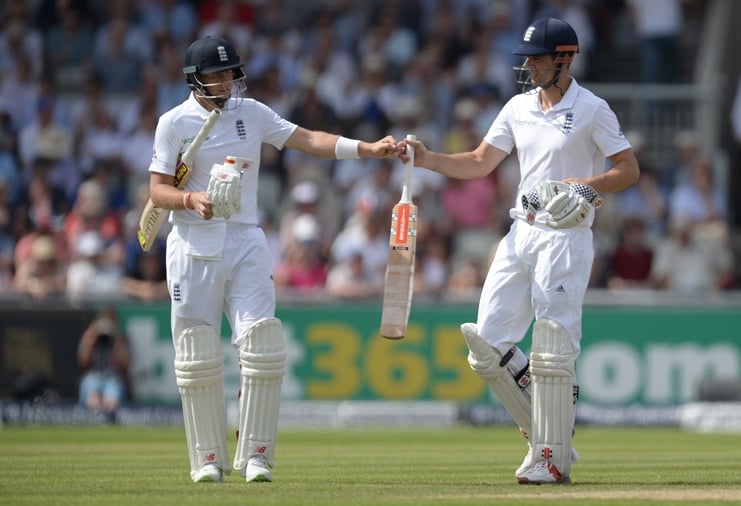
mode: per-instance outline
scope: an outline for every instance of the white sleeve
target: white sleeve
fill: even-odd
[[[176,133],[176,129],[171,120],[171,115],[166,113],[160,117],[157,125],[154,138],[152,159],[149,168],[149,172],[156,172],[174,176],[177,164],[179,154],[180,156],[182,144],[178,141],[179,137]]]
[[[515,145],[515,140],[511,126],[510,117],[514,98],[507,102],[497,116],[483,139],[490,145],[510,154]]]

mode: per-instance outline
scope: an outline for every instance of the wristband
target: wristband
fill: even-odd
[[[337,160],[350,159],[359,159],[359,145],[361,141],[340,136],[336,142],[335,151],[335,155]]]
[[[187,210],[191,210],[195,208],[191,206],[191,192],[185,192],[183,196],[183,200],[184,208]]]

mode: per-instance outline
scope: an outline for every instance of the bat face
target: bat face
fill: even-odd
[[[380,334],[384,337],[391,339],[400,339],[405,337],[412,298],[415,264],[417,208],[414,204],[398,203],[393,210],[389,245],[390,247],[386,275]]]

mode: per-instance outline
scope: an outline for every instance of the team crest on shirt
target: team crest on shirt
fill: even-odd
[[[246,140],[246,130],[244,122],[242,119],[237,119],[235,125],[237,134],[240,140]]]
[[[570,134],[573,130],[573,124],[574,112],[566,112],[563,123],[561,129],[564,134]]]

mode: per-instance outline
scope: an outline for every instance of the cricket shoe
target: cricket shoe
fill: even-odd
[[[528,442],[528,452],[521,464],[518,468],[515,473],[517,478],[533,465],[533,460],[532,447]],[[576,462],[580,459],[580,455],[576,449],[572,447],[571,450],[571,460],[572,464]]]
[[[194,483],[205,482],[222,483],[225,481],[224,472],[217,465],[213,464],[206,464],[198,471],[194,474],[192,479]]]
[[[537,462],[530,468],[521,474],[517,476],[518,484],[567,484],[571,482],[569,476],[563,476],[557,468],[549,461],[542,460]]]
[[[254,456],[249,459],[247,466],[243,469],[242,474],[247,482],[271,482],[272,480],[271,465],[261,456]]]

